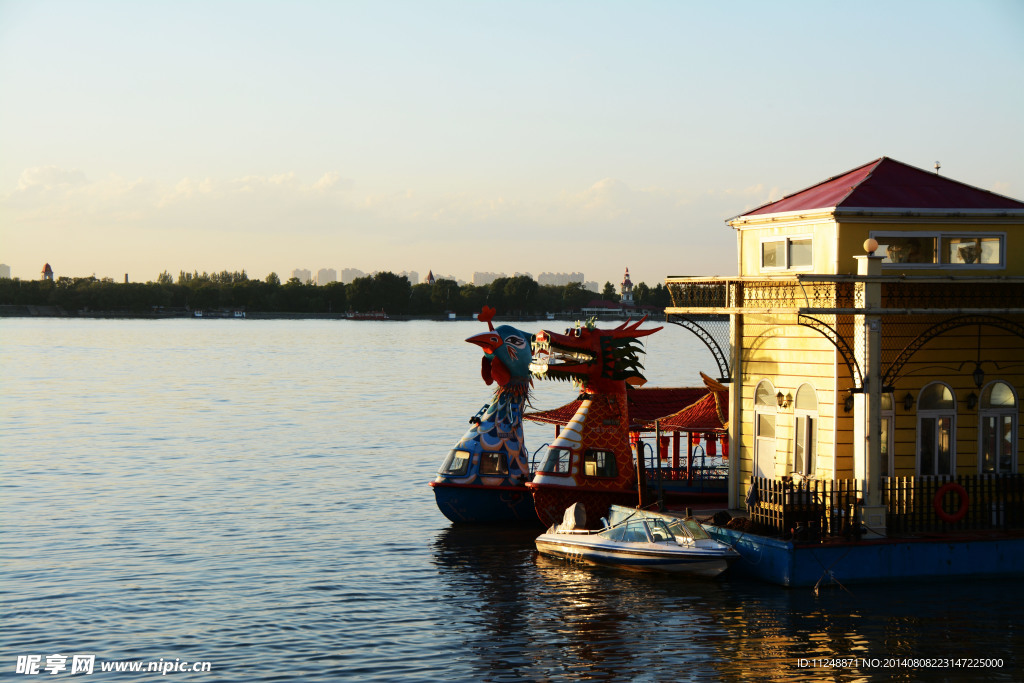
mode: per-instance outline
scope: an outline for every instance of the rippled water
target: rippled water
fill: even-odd
[[[479,378],[479,349],[460,341],[479,331],[480,323],[206,320],[132,321],[0,319],[0,563],[0,676],[13,678],[18,655],[95,654],[98,660],[209,661],[212,672],[175,674],[194,680],[490,680],[868,680],[1019,679],[1024,643],[1024,598],[1016,580],[989,580],[828,589],[820,594],[728,579],[708,582],[574,566],[536,556],[532,531],[453,528],[437,511],[427,481],[489,393]],[[711,367],[710,355],[683,330],[668,329],[650,338],[646,366],[653,385],[698,384],[697,370]],[[1005,660],[1001,669],[924,671],[906,668],[802,669],[798,660],[822,657],[993,657]],[[573,398],[566,385],[538,383],[533,404],[540,410]],[[157,674],[101,673],[89,679],[150,680]],[[546,429],[531,426],[526,435],[531,451],[551,436]]]

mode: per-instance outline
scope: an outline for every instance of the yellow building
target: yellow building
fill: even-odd
[[[709,347],[730,387],[731,509],[745,501],[753,514],[784,527],[801,516],[782,517],[784,501],[822,500],[814,495],[793,498],[792,490],[851,490],[848,500],[871,531],[956,523],[973,527],[1013,524],[1023,504],[998,492],[1010,486],[1020,495],[1020,409],[1024,378],[1024,204],[884,157],[727,221],[738,235],[738,277],[710,278],[668,277],[666,283],[674,299],[667,318],[695,332]]]

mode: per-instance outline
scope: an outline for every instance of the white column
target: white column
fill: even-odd
[[[863,334],[863,352],[857,360],[864,374],[864,394],[855,400],[855,440],[854,447],[856,472],[862,477],[864,504],[862,511],[862,519],[869,530],[869,535],[884,535],[886,510],[882,503],[881,479],[882,465],[881,432],[881,405],[882,381],[881,358],[881,317],[876,313],[881,307],[881,283],[876,281],[866,281],[857,284],[863,303],[864,314],[859,316],[855,328],[857,334]],[[884,257],[872,254],[854,257],[858,262],[858,275],[872,277],[881,275],[881,263]]]

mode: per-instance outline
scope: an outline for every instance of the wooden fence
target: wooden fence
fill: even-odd
[[[855,480],[818,480],[797,482],[786,480],[754,477],[747,498],[748,513],[751,520],[763,528],[784,536],[791,536],[798,540],[816,540],[823,536],[850,536],[860,529],[858,504],[859,494]]]
[[[965,475],[953,477],[891,477],[883,480],[883,501],[887,508],[887,529],[889,533],[963,530],[1024,528],[1024,475],[1017,474],[999,475]]]

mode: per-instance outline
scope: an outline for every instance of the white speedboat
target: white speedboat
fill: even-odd
[[[585,523],[575,505],[566,510],[563,523],[553,526],[535,540],[538,552],[551,556],[637,570],[680,573],[706,577],[715,577],[724,571],[739,555],[733,548],[710,537],[700,524],[691,518],[669,518],[665,516],[639,513],[598,531],[584,529]]]

